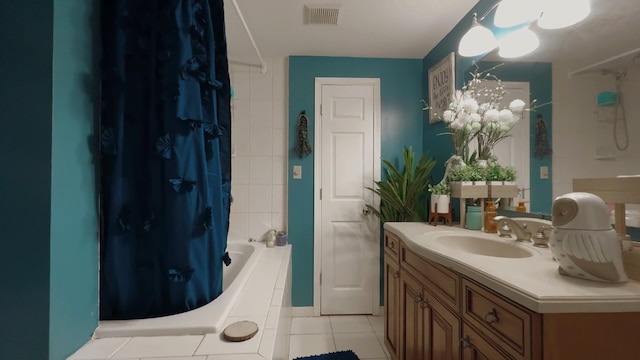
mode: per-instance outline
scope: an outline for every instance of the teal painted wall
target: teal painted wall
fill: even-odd
[[[422,61],[417,59],[390,59],[292,56],[289,60],[289,125],[288,230],[289,240],[293,245],[293,272],[292,298],[293,306],[313,306],[313,210],[314,206],[313,189],[313,153],[307,158],[299,159],[293,151],[297,138],[297,116],[304,109],[309,117],[309,140],[313,143],[315,77],[357,77],[380,78],[381,86],[381,157],[396,162],[401,155],[403,146],[412,146],[417,155],[421,154],[422,144],[422,106],[420,102],[422,95]],[[302,179],[294,180],[291,176],[291,170],[294,165],[302,165]]]
[[[481,69],[491,68],[492,62],[480,62],[481,56],[473,58],[466,58],[458,55],[457,50],[459,41],[469,28],[474,11],[481,17],[496,2],[492,0],[480,0],[451,31],[440,42],[423,60],[423,98],[428,99],[428,84],[426,75],[430,67],[434,65],[452,51],[456,53],[456,89],[461,88],[466,80],[470,79],[469,71],[475,68],[474,63],[478,62]],[[505,81],[530,81],[531,98],[537,98],[539,104],[550,102],[552,93],[551,63],[518,63],[514,62],[506,64],[494,73]],[[531,184],[531,198],[530,211],[549,213],[552,200],[552,165],[550,157],[540,160],[531,156],[530,164]],[[434,177],[441,178],[444,174],[444,162],[454,152],[450,137],[442,134],[446,132],[446,127],[444,123],[428,124],[428,111],[424,111],[423,149],[435,157],[440,165],[433,170]],[[543,116],[547,125],[549,145],[552,141],[551,126],[552,105],[548,105],[538,110]],[[531,155],[535,142],[535,122],[537,114],[531,113]],[[537,177],[539,173],[539,166],[549,166],[549,180],[542,180]],[[481,23],[494,31],[493,16],[495,12],[491,12]],[[459,214],[459,204],[456,200],[453,204],[455,214]],[[496,33],[498,37],[502,36],[510,30],[502,29]]]
[[[0,281],[0,359],[47,359],[49,344],[49,279],[50,199],[52,76],[52,59],[53,5],[52,1],[30,0],[0,2],[0,100],[0,237],[2,241]]]
[[[48,1],[25,0],[0,2],[0,100],[0,227],[3,249],[0,253],[2,292],[0,296],[0,359],[65,359],[89,339],[97,324],[98,255],[94,168],[88,150],[88,137],[93,128],[93,107],[86,94],[96,82],[87,74],[93,71],[93,42],[91,38],[89,13],[95,2],[80,0],[60,0]]]
[[[94,131],[95,110],[100,102],[95,100],[98,93],[99,77],[98,66],[94,66],[99,44],[97,37],[99,29],[98,2],[82,0],[54,0],[53,59],[53,113],[51,175],[51,221],[50,286],[49,359],[65,359],[88,340],[97,326],[98,320],[98,228],[94,163],[89,146],[89,138]]]
[[[464,79],[474,62],[479,60],[479,58],[466,58],[458,55],[457,52],[459,41],[468,30],[472,21],[473,12],[477,12],[479,17],[483,15],[495,2],[495,0],[480,0],[462,19],[424,58],[422,62],[423,66],[423,77],[422,98],[429,99],[427,73],[428,75],[428,69],[437,63],[452,52],[456,53],[455,58],[455,77],[456,89],[460,89],[464,84]],[[429,112],[424,110],[423,115],[424,122],[423,131],[423,150],[429,152],[438,162],[432,173],[435,179],[440,179],[443,177],[445,168],[444,163],[454,151],[449,135],[440,135],[448,131],[443,121],[429,125]],[[459,202],[454,201],[452,205],[454,208],[455,215],[459,214]],[[481,23],[485,24],[492,22],[491,15]]]

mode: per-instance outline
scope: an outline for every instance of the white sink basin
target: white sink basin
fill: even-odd
[[[531,257],[533,254],[525,248],[497,239],[493,240],[486,237],[468,234],[442,234],[430,240],[443,247],[462,252],[485,256],[507,258],[524,258]]]

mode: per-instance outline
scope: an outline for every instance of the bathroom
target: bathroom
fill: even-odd
[[[1,358],[19,358],[27,348],[50,355],[51,360],[65,358],[87,341],[97,324],[97,243],[85,241],[96,238],[93,159],[86,149],[87,136],[92,133],[93,99],[86,96],[85,85],[96,67],[90,51],[92,35],[72,31],[90,26],[93,10],[75,1],[56,0],[46,9],[31,1],[2,6],[3,20],[2,35],[25,26],[8,20],[35,17],[50,27],[37,30],[29,46],[39,49],[35,56],[16,57],[2,66],[6,80],[1,107],[6,118],[47,118],[56,120],[25,127],[24,122],[3,121],[2,164],[7,164],[2,183],[3,213],[2,227],[7,248],[4,252],[3,292]],[[230,237],[240,239],[257,238],[269,228],[287,230],[293,254],[292,303],[302,315],[314,314],[313,220],[314,178],[313,155],[300,160],[291,149],[297,138],[297,121],[300,110],[313,114],[313,77],[364,77],[381,79],[381,157],[396,160],[405,144],[418,153],[427,151],[441,162],[449,155],[448,141],[438,134],[443,128],[429,124],[419,100],[427,97],[424,77],[427,68],[456,47],[470,20],[462,15],[476,3],[468,0],[466,9],[458,15],[460,26],[453,30],[441,29],[444,49],[441,54],[396,58],[367,55],[329,54],[337,57],[274,55],[257,40],[268,66],[264,75],[259,67],[231,63],[231,77],[236,92],[233,100],[235,156],[233,160],[234,205],[232,209]],[[532,193],[545,194],[543,203],[530,205],[533,212],[548,212],[553,197],[570,191],[572,178],[640,173],[640,144],[636,140],[640,125],[635,119],[640,103],[627,101],[629,148],[623,152],[614,148],[611,124],[596,121],[594,114],[597,93],[614,88],[610,78],[595,73],[568,77],[568,72],[637,47],[637,26],[630,19],[640,11],[635,1],[593,1],[594,9],[607,7],[608,15],[585,26],[608,31],[570,34],[566,38],[592,51],[580,59],[558,49],[559,57],[540,61],[551,61],[552,103],[548,120],[553,158],[532,163]],[[625,84],[625,97],[633,99],[640,91],[640,70],[632,67]],[[25,93],[47,103],[44,108],[24,102]],[[538,178],[540,166],[549,166],[549,180]],[[247,44],[246,62],[256,62],[251,46]],[[302,179],[293,179],[292,168],[302,166]],[[29,61],[35,71],[15,71]],[[252,21],[247,21],[256,37],[259,30]],[[597,149],[603,149],[606,156],[596,159]],[[624,18],[628,20],[612,25],[610,19]],[[480,1],[478,6],[485,10],[487,1]],[[443,168],[436,168],[434,175],[443,174]],[[32,189],[26,195],[16,189]],[[242,8],[248,19],[252,12]]]

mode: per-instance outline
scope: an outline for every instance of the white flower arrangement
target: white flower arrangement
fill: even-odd
[[[505,88],[501,80],[490,72],[503,64],[497,65],[486,71],[479,72],[477,63],[476,68],[471,74],[473,78],[460,90],[456,91],[448,108],[440,116],[446,124],[449,131],[440,135],[451,135],[456,155],[465,163],[469,163],[475,160],[496,160],[492,152],[495,145],[507,137],[513,127],[528,111],[532,111],[549,103],[534,106],[536,100],[532,100],[530,108],[526,108],[526,103],[520,99],[514,99],[507,107],[499,108],[506,92]],[[477,142],[477,152],[473,155],[468,154],[468,146],[475,138]],[[433,110],[426,101],[422,100],[424,110]],[[490,88],[486,82],[490,81],[494,84]]]
[[[500,103],[506,92],[501,80],[489,72],[495,68],[482,72],[476,71],[472,73],[473,78],[461,90],[457,90],[448,109],[441,115],[451,134],[456,154],[468,161],[468,157],[464,156],[466,149],[473,139],[477,139],[478,145],[477,159],[489,159],[492,154],[492,150],[494,146],[508,136],[509,131],[522,117],[525,112],[525,102],[519,99],[513,100],[507,108],[500,108]],[[487,81],[495,81],[495,88],[487,87]]]

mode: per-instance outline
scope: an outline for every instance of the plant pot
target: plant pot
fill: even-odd
[[[432,213],[434,213],[445,214],[449,212],[450,196],[448,195],[436,195],[432,194],[431,197],[431,201],[430,208]],[[436,203],[437,205],[437,211],[436,208]]]
[[[516,185],[516,182],[514,181],[504,181],[503,184],[506,185]]]
[[[487,185],[487,182],[485,181],[473,181],[473,184],[476,185]]]
[[[488,185],[495,186],[503,185],[503,181],[488,181]]]

